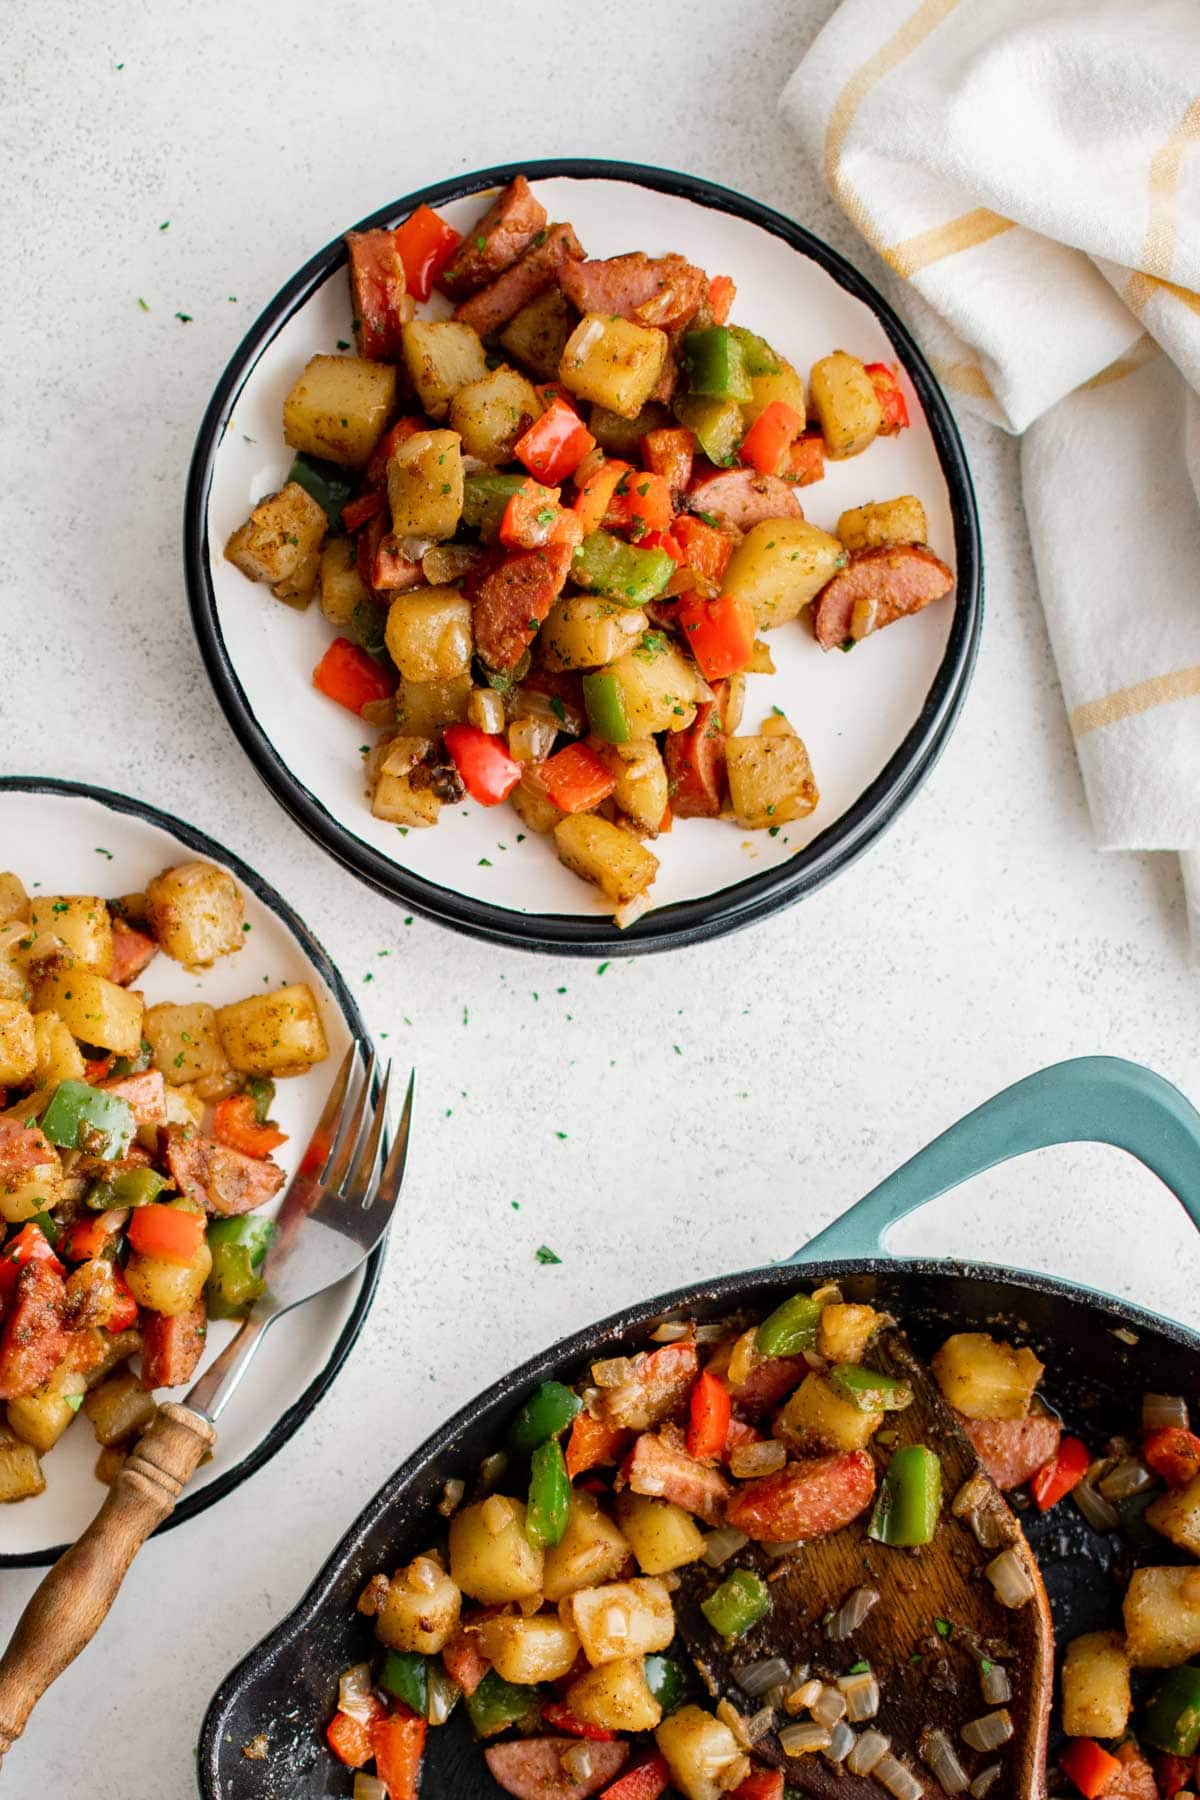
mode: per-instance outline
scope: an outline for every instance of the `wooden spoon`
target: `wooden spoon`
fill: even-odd
[[[867,1660],[880,1686],[880,1706],[870,1725],[890,1737],[892,1750],[924,1785],[927,1800],[937,1800],[944,1792],[917,1755],[922,1730],[938,1725],[948,1733],[969,1775],[1000,1760],[1003,1773],[991,1791],[994,1800],[1040,1800],[1045,1792],[1046,1744],[1053,1688],[1054,1640],[1049,1605],[1038,1565],[1008,1504],[982,1472],[978,1456],[933,1378],[899,1331],[889,1328],[872,1347],[867,1365],[909,1383],[915,1396],[909,1408],[886,1417],[899,1446],[923,1443],[939,1455],[943,1473],[943,1510],[934,1541],[916,1551],[888,1547],[868,1539],[869,1511],[849,1527],[774,1561],[752,1544],[720,1571],[698,1563],[683,1569],[675,1604],[680,1635],[713,1698],[725,1697],[746,1717],[763,1705],[737,1687],[736,1670],[776,1655],[830,1679]],[[1034,1597],[1017,1610],[1001,1605],[983,1569],[1000,1551],[982,1548],[968,1519],[954,1517],[950,1503],[969,1479],[980,1476],[993,1517],[1034,1584]],[[699,1604],[734,1567],[753,1567],[769,1582],[773,1607],[762,1623],[732,1649],[714,1634]],[[802,1793],[845,1800],[882,1800],[884,1790],[870,1777],[852,1775],[817,1754],[788,1757],[773,1732],[753,1747],[757,1759],[786,1770],[788,1785]],[[1000,1751],[974,1753],[961,1741],[961,1726],[996,1709],[981,1696],[980,1658],[1002,1664],[1009,1675],[1014,1736]],[[876,1590],[880,1598],[846,1642],[830,1641],[823,1621],[864,1584]]]

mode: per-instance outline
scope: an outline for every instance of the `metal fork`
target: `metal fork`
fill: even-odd
[[[354,1043],[345,1056],[298,1171],[287,1188],[263,1272],[268,1287],[234,1338],[180,1402],[165,1402],[126,1462],[94,1520],[47,1574],[24,1610],[0,1663],[0,1761],[20,1734],[38,1698],[88,1644],[110,1609],[138,1549],[173,1510],[185,1485],[216,1441],[215,1423],[242,1379],[263,1337],[280,1316],[351,1275],[385,1237],[402,1183],[410,1135],[415,1076],[411,1076],[395,1137],[389,1134],[387,1116],[392,1071],[390,1064],[377,1084],[375,1054]]]

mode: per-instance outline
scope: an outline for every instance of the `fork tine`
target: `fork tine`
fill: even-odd
[[[390,1210],[397,1198],[403,1182],[410,1137],[415,1087],[415,1069],[411,1073],[400,1121],[382,1173],[371,1203],[372,1207],[382,1204]]]
[[[360,1046],[356,1040],[351,1042],[338,1069],[320,1116],[299,1164],[301,1175],[318,1175],[328,1164],[338,1132],[346,1091],[355,1067]]]
[[[368,1052],[365,1070],[361,1087],[353,1104],[345,1107],[335,1146],[331,1150],[330,1158],[321,1174],[321,1182],[324,1187],[335,1191],[343,1186],[353,1165],[367,1110],[370,1103],[377,1058],[373,1046]]]
[[[386,1155],[386,1124],[392,1067],[390,1061],[386,1067],[368,1133],[345,1188],[343,1197],[348,1204],[363,1205],[374,1191],[381,1154]]]

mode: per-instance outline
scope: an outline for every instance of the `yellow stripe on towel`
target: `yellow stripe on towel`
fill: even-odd
[[[1070,723],[1074,734],[1077,738],[1089,732],[1150,710],[1158,706],[1190,698],[1200,697],[1200,664],[1192,667],[1148,679],[1119,690],[1103,698],[1085,703],[1073,709],[1070,716]]]
[[[910,278],[916,273],[948,257],[980,245],[1013,228],[1014,222],[985,207],[980,207],[908,238],[884,249],[882,254],[891,267],[904,278]]]

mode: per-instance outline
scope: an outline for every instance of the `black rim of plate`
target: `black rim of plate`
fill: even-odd
[[[517,912],[455,891],[408,870],[357,838],[291,771],[258,721],[225,645],[217,612],[209,558],[207,511],[215,460],[233,410],[264,349],[346,257],[342,236],[311,257],[264,309],[227,364],[203,418],[189,471],[184,514],[184,564],[191,611],[201,653],[227,720],[261,778],[292,817],[337,861],[383,895],[458,930],[506,946],[554,954],[633,955],[707,941],[765,918],[818,888],[849,865],[890,825],[930,772],[947,741],[962,705],[977,654],[983,607],[982,558],[976,501],[961,439],[950,408],[924,356],[892,307],[851,263],[805,228],[757,201],[697,176],[639,164],[586,158],[516,161],[447,179],[393,202],[351,228],[364,231],[396,223],[422,202],[436,207],[506,183],[522,171],[533,181],[559,178],[625,181],[739,217],[784,240],[870,309],[885,329],[921,400],[951,499],[957,563],[955,610],[945,652],[916,721],[878,775],[847,810],[789,862],[698,898],[664,905],[622,932],[599,916]]]
[[[172,817],[148,803],[114,791],[77,782],[44,776],[0,776],[0,794],[12,791],[87,799],[118,813],[143,819],[199,853],[227,866],[286,927],[333,996],[356,1042],[367,1043],[369,1037],[354,999],[318,939],[278,892],[234,853],[198,829]],[[374,1298],[380,1276],[385,1245],[378,1246],[366,1260],[362,1282],[352,1308],[325,1365],[299,1397],[280,1416],[259,1443],[237,1463],[202,1488],[185,1494],[168,1519],[152,1534],[158,1536],[206,1510],[262,1468],[284,1446],[318,1404],[339,1373],[362,1328]],[[56,1561],[69,1546],[63,1543],[39,1552],[0,1553],[0,1568],[39,1567]]]
[[[698,1282],[623,1307],[606,1318],[572,1333],[490,1384],[424,1440],[386,1480],[350,1524],[293,1607],[228,1673],[209,1701],[198,1743],[198,1777],[204,1800],[218,1800],[226,1717],[261,1666],[307,1630],[361,1540],[385,1514],[397,1508],[406,1490],[431,1462],[453,1447],[481,1410],[507,1397],[512,1403],[551,1370],[583,1361],[600,1347],[640,1330],[654,1319],[705,1303],[743,1304],[801,1279],[813,1283],[876,1275],[898,1282],[927,1275],[1001,1284],[1010,1290],[1017,1310],[1022,1296],[1034,1293],[1086,1306],[1096,1315],[1096,1329],[1158,1334],[1192,1355],[1200,1354],[1200,1333],[1127,1300],[1038,1272],[950,1259],[914,1259],[879,1256],[797,1264],[790,1261]]]

